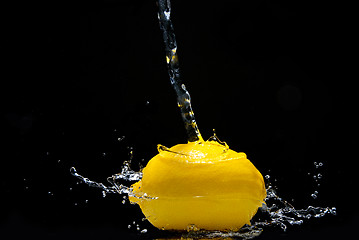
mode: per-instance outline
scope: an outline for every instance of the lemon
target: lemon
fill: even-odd
[[[266,196],[266,191],[262,175],[247,158],[245,153],[233,151],[226,146],[215,141],[191,142],[185,144],[179,144],[169,148],[159,147],[159,154],[152,158],[143,170],[143,178],[138,182],[132,185],[133,190],[130,201],[139,205],[146,218],[157,228],[169,230],[186,230],[190,227],[209,230],[237,230],[246,224],[250,225],[250,219],[256,214],[258,207],[261,207]]]

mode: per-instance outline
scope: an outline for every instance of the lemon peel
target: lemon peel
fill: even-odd
[[[232,151],[226,144],[215,141],[209,140],[205,142],[190,142],[186,144],[179,144],[169,148],[158,145],[159,153],[151,159],[143,170],[143,178],[138,182],[132,185],[132,195],[129,199],[133,203],[137,203],[150,223],[159,229],[170,230],[187,230],[189,226],[195,226],[199,229],[214,230],[238,230],[246,224],[250,225],[250,220],[262,205],[266,196],[265,184],[261,174],[247,158],[245,153]]]

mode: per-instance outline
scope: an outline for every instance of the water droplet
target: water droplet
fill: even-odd
[[[85,203],[88,203],[88,200],[85,200]]]
[[[334,215],[336,215],[336,207],[332,207],[330,210],[330,212]]]
[[[132,228],[131,227],[131,225],[128,225],[128,229]]]
[[[194,224],[189,224],[187,227],[187,231],[190,232],[195,231],[199,231],[200,229]]]
[[[122,204],[125,204],[127,202],[124,200],[123,199]]]
[[[323,166],[323,163],[322,162],[316,163],[318,162],[314,162],[315,167],[318,168]]]
[[[79,205],[77,204],[79,203],[74,203],[75,206]]]
[[[57,163],[60,163],[61,161],[62,160],[58,160]]]
[[[72,187],[70,187],[69,190],[72,191]]]
[[[314,199],[317,199],[317,195],[313,193],[312,195],[311,193],[311,197]]]
[[[125,138],[125,136],[121,136],[123,137],[119,137],[118,140],[119,141],[123,141]]]
[[[140,232],[143,233],[147,233],[147,229],[144,229]]]
[[[106,192],[104,191],[102,191],[102,196],[105,197],[106,197]]]

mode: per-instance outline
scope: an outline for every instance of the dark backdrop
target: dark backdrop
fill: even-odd
[[[74,165],[80,173],[96,181],[105,182],[107,177],[120,171],[123,162],[132,148],[134,153],[133,167],[137,170],[140,163],[145,164],[156,152],[156,145],[160,143],[168,146],[186,142],[185,132],[167,74],[162,37],[158,26],[156,1],[113,0],[84,3],[79,6],[57,2],[15,7],[9,21],[15,24],[6,37],[11,55],[4,66],[15,65],[6,78],[9,85],[2,88],[3,106],[2,110],[4,153],[1,162],[1,183],[3,203],[0,218],[1,235],[8,239],[35,236],[41,239],[154,239],[174,235],[160,232],[141,220],[141,212],[137,206],[121,204],[122,196],[110,196],[103,198],[100,190],[79,183],[68,171]],[[357,134],[357,102],[355,81],[349,70],[354,69],[350,6],[304,1],[173,1],[172,18],[176,33],[182,78],[191,94],[196,118],[204,139],[210,137],[215,129],[220,139],[226,141],[233,150],[246,152],[248,157],[264,175],[269,174],[280,195],[299,208],[309,205],[337,207],[338,215],[310,221],[285,233],[277,229],[266,230],[259,239],[314,239],[319,237],[334,238],[344,237],[354,231],[357,192],[355,187]],[[149,233],[140,235],[136,230],[126,228],[135,221]],[[312,177],[315,172],[323,175],[318,188]],[[323,168],[316,169],[313,162],[323,162]],[[320,193],[316,200],[309,196],[316,190]],[[118,141],[124,135],[124,141]]]

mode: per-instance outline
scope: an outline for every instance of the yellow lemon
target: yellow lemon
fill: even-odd
[[[215,141],[193,142],[185,144],[178,144],[168,149],[159,145],[159,154],[152,158],[143,170],[143,178],[138,182],[132,185],[133,191],[130,201],[138,204],[146,218],[156,227],[160,229],[186,230],[190,227],[209,230],[237,230],[246,224],[250,224],[250,220],[262,205],[266,196],[266,191],[262,175],[247,158],[245,153],[233,151],[226,146]]]

